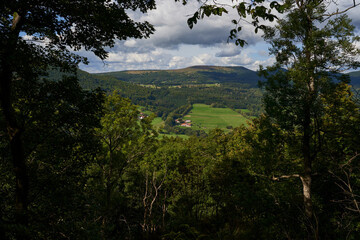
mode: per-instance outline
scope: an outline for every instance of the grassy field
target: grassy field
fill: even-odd
[[[248,119],[242,115],[228,108],[213,108],[208,105],[202,104],[193,104],[193,108],[189,114],[184,117],[185,120],[191,120],[193,125],[192,129],[202,129],[206,131],[214,128],[218,128],[226,130],[228,126],[237,127],[243,124],[247,124]]]
[[[153,119],[152,124],[155,129],[160,129],[164,127],[164,122],[161,117],[157,117]]]
[[[188,139],[190,136],[185,135],[181,134],[181,135],[179,134],[172,133],[168,134],[159,134],[159,139],[161,139],[166,136],[167,137],[179,137],[183,139]]]
[[[228,126],[237,127],[241,125],[246,125],[248,120],[247,118],[237,112],[232,110],[229,108],[213,108],[209,105],[201,104],[193,104],[193,108],[190,113],[182,118],[185,120],[191,120],[192,124],[192,129],[197,130],[204,130],[207,132],[212,129],[219,128],[227,132],[231,130],[227,129]],[[160,117],[156,117],[152,122],[154,129],[160,129],[164,126],[164,122]],[[160,139],[165,136],[169,137],[173,136],[173,137],[177,136],[183,138],[189,138],[185,135],[177,135],[172,133],[170,134],[159,134]],[[153,113],[144,109],[144,107],[139,107],[139,110],[148,115]],[[247,111],[246,109],[242,109],[243,113]]]

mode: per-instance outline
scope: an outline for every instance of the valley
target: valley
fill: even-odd
[[[115,90],[123,97],[129,98],[133,104],[143,106],[143,110],[154,114],[153,128],[159,129],[162,135],[194,135],[198,136],[207,134],[211,128],[219,128],[229,132],[231,128],[246,124],[247,120],[259,116],[263,111],[261,102],[262,90],[258,88],[258,83],[264,80],[254,71],[241,67],[196,66],[183,69],[171,70],[137,70],[92,74],[79,70],[78,75],[80,85],[85,89],[94,89],[99,88],[109,93]],[[175,125],[175,119],[180,118],[186,119],[187,112],[183,112],[185,108],[192,111],[192,126],[188,128]],[[360,88],[360,72],[351,72],[349,75],[354,88]],[[54,79],[58,73],[51,72],[50,76]],[[227,114],[223,115],[224,110]]]

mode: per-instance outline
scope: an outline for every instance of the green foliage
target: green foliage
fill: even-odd
[[[128,10],[139,10],[143,13],[155,7],[154,1],[144,1],[140,0],[115,2],[105,1],[9,1],[0,3],[0,104],[4,129],[0,129],[8,139],[8,149],[11,153],[4,158],[6,170],[11,162],[14,176],[12,192],[6,198],[4,206],[8,208],[9,198],[13,198],[13,208],[0,216],[2,226],[4,221],[12,226],[7,238],[26,239],[36,238],[53,239],[61,237],[75,239],[81,224],[78,224],[78,212],[74,213],[63,197],[69,195],[68,201],[82,203],[81,198],[78,202],[73,198],[82,186],[81,180],[75,178],[81,176],[81,167],[92,157],[85,151],[91,144],[94,151],[92,128],[99,116],[97,98],[81,91],[74,78],[55,83],[41,82],[39,78],[51,67],[59,68],[63,71],[74,72],[80,61],[87,63],[86,59],[73,54],[69,49],[77,51],[83,49],[90,51],[102,59],[107,57],[106,47],[113,47],[116,39],[123,40],[129,37],[138,38],[148,37],[155,29],[147,22],[135,22],[128,15]],[[59,187],[50,188],[45,184],[53,181],[59,181]],[[36,184],[45,185],[44,194],[38,194],[43,190]],[[89,111],[87,103],[93,104],[94,109]],[[0,226],[0,237],[4,237],[3,230]],[[54,201],[46,202],[52,194]],[[88,136],[88,144],[81,141]],[[68,223],[73,216],[73,224]],[[17,86],[21,82],[24,88]],[[52,209],[55,214],[48,214]],[[58,97],[55,101],[52,96]]]
[[[263,100],[269,130],[278,132],[282,138],[273,142],[281,145],[273,148],[281,152],[273,151],[269,158],[271,165],[266,165],[263,170],[269,171],[266,175],[273,174],[277,180],[294,177],[300,178],[302,185],[297,185],[299,189],[303,188],[303,206],[305,218],[301,219],[303,227],[308,233],[308,238],[339,236],[349,231],[338,225],[333,225],[335,214],[342,207],[327,205],[332,201],[338,202],[333,194],[336,189],[335,184],[328,173],[342,165],[338,162],[350,158],[355,155],[352,149],[348,154],[341,148],[355,149],[349,141],[358,141],[346,133],[346,129],[335,133],[331,131],[330,122],[336,121],[340,118],[349,118],[349,122],[343,124],[339,129],[355,126],[357,117],[351,117],[358,112],[350,92],[349,77],[341,74],[344,70],[359,67],[358,55],[360,51],[356,46],[359,37],[354,34],[354,28],[351,24],[351,20],[345,15],[339,15],[327,20],[327,7],[323,1],[312,1],[299,3],[295,8],[289,10],[286,17],[278,21],[278,25],[274,28],[266,28],[265,37],[273,47],[269,50],[276,58],[276,64],[272,67],[261,70],[261,74],[268,80],[262,84],[266,91]],[[333,140],[340,144],[339,148],[332,145]],[[267,143],[272,138],[268,135],[264,138]],[[337,154],[333,155],[332,146]],[[314,172],[319,173],[318,177],[314,176]],[[273,170],[273,163],[277,164]]]
[[[131,99],[134,104],[145,106],[157,115],[165,120],[169,114],[177,109],[189,104],[196,103],[212,104],[213,103],[221,103],[228,107],[235,109],[243,108],[250,110],[252,115],[259,115],[261,111],[261,92],[256,86],[259,78],[255,72],[239,67],[202,67],[198,66],[185,69],[169,71],[131,71],[97,74],[88,74],[82,71],[78,71],[78,75],[81,80],[81,85],[87,89],[93,89],[99,87],[106,91],[119,90],[122,96]],[[156,86],[154,88],[144,87],[144,85]]]
[[[90,201],[89,204],[91,207],[91,219],[101,219],[102,224],[98,228],[98,233],[101,233],[103,238],[111,239],[115,233],[121,236],[127,235],[123,231],[128,227],[125,225],[118,225],[116,219],[121,218],[127,219],[129,212],[124,210],[129,200],[126,194],[127,183],[126,176],[129,168],[139,167],[139,162],[154,146],[157,136],[156,132],[151,130],[151,118],[147,118],[139,120],[140,113],[135,105],[131,104],[130,100],[123,98],[115,91],[113,94],[108,96],[104,104],[104,109],[105,113],[101,120],[101,127],[97,129],[97,136],[103,145],[102,150],[97,156],[94,162],[89,165],[86,176],[88,177],[86,191]],[[96,209],[97,204],[102,204],[102,209]],[[91,194],[93,199],[90,198]]]
[[[227,133],[217,128],[207,133],[192,131],[201,137],[159,139],[151,124],[152,116],[140,121],[138,106],[132,105],[131,100],[156,111],[170,126],[175,118],[191,119],[195,123],[209,111],[220,111],[224,121],[229,113],[239,116],[227,108],[214,108],[218,105],[254,111],[251,107],[259,105],[260,92],[253,89],[254,79],[233,80],[248,71],[237,68],[195,67],[174,71],[123,72],[106,75],[93,75],[80,71],[71,73],[80,59],[65,50],[67,46],[92,50],[102,58],[106,56],[105,47],[114,44],[114,38],[147,37],[153,30],[148,23],[135,23],[127,15],[127,9],[144,11],[154,7],[154,1],[93,2],[39,2],[8,2],[1,5],[2,23],[0,71],[1,75],[0,146],[0,239],[303,239],[315,237],[325,239],[359,239],[359,176],[360,115],[359,106],[348,83],[349,77],[340,74],[344,69],[358,67],[357,50],[353,44],[360,39],[352,33],[354,29],[346,15],[323,22],[326,9],[323,1],[297,1],[298,7],[294,1],[286,1],[283,6],[274,0],[267,8],[264,0],[239,2],[235,7],[241,17],[252,16],[255,29],[262,29],[259,19],[274,20],[271,9],[287,14],[274,29],[267,28],[265,37],[272,45],[272,54],[276,55],[277,65],[261,71],[267,81],[263,83],[265,113],[247,126],[240,126]],[[227,13],[223,7],[208,5],[206,0],[189,24],[193,24],[202,17]],[[49,39],[49,46],[34,45],[18,37],[21,31],[39,40]],[[109,92],[116,88],[121,88],[105,98],[101,91],[87,92],[80,88],[76,76],[82,79],[81,84],[89,89],[99,86]],[[232,123],[223,121],[224,127],[237,126],[238,119]],[[310,205],[305,192],[306,187],[310,193]],[[238,105],[243,99],[248,99],[247,103]],[[139,82],[152,88],[140,87]],[[213,124],[221,124],[218,118]],[[58,70],[68,72],[60,75]],[[186,84],[179,84],[186,78]],[[54,69],[48,70],[50,63]]]
[[[57,82],[20,80],[15,84],[17,100],[14,104],[17,114],[17,120],[22,123],[23,133],[23,141],[27,143],[24,149],[30,182],[29,203],[28,211],[30,228],[26,230],[33,239],[46,238],[57,239],[60,234],[70,237],[77,237],[85,234],[82,228],[86,228],[86,224],[83,222],[84,200],[83,190],[85,181],[82,174],[88,164],[98,151],[100,146],[95,136],[95,128],[99,126],[99,117],[102,111],[101,103],[104,96],[99,92],[84,92],[73,78],[65,78]],[[0,223],[6,232],[4,239],[13,239],[20,230],[20,226],[12,221],[15,211],[13,204],[15,186],[12,184],[15,180],[9,153],[9,140],[3,136],[2,140],[0,169],[2,173],[1,182],[2,189],[1,194],[1,218]],[[0,131],[5,135],[4,128]]]

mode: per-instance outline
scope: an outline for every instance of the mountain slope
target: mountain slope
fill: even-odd
[[[360,71],[355,71],[348,74],[349,75],[351,80],[350,84],[354,87],[356,88],[360,88]]]
[[[110,92],[116,89],[124,97],[131,99],[134,104],[145,106],[150,110],[154,112],[159,116],[164,116],[186,104],[193,103],[215,104],[218,106],[226,106],[235,109],[250,109],[254,115],[260,112],[260,105],[261,93],[258,88],[241,87],[241,84],[232,83],[227,85],[225,84],[204,84],[209,82],[204,81],[191,84],[184,84],[177,87],[172,87],[175,85],[167,85],[147,87],[141,85],[147,85],[140,81],[139,84],[129,81],[124,81],[114,77],[112,74],[92,74],[79,70],[78,75],[79,81],[81,86],[86,89],[93,89],[98,87],[106,91]],[[189,69],[189,72],[193,72],[197,73],[198,69]],[[145,71],[137,71],[137,73]],[[156,79],[156,75],[152,76]]]
[[[163,86],[189,85],[210,84],[214,84],[216,83],[228,85],[235,85],[242,88],[252,88],[257,87],[258,82],[263,79],[258,76],[256,71],[250,70],[244,67],[231,67],[209,66],[195,66],[187,68],[174,70],[136,70],[112,72],[94,74],[95,76],[108,77],[112,77],[121,81],[145,85]],[[351,84],[355,87],[360,87],[360,71],[350,72]]]
[[[244,88],[250,88],[257,87],[258,81],[261,79],[256,72],[242,67],[229,67],[207,66],[194,66],[189,68],[174,70],[148,70],[126,71],[103,73],[95,75],[100,76],[110,76],[123,81],[146,85],[166,86],[183,85],[216,84],[214,83],[227,84],[234,84]]]
[[[77,73],[80,84],[84,89],[91,89],[100,88],[108,92],[116,90],[124,97],[130,98],[134,104],[145,106],[154,112],[159,116],[165,116],[171,112],[181,107],[190,103],[197,103],[212,104],[215,106],[225,106],[234,109],[249,109],[252,115],[258,115],[261,111],[261,100],[262,92],[256,87],[260,79],[255,71],[252,71],[243,67],[193,66],[188,68],[175,70],[153,70],[131,71],[114,72],[97,74],[91,74],[81,70]],[[352,84],[356,88],[360,87],[360,71],[350,73]],[[55,80],[61,78],[59,71],[54,70],[49,72],[49,78]]]

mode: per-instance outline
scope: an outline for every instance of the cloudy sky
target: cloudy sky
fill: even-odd
[[[253,29],[249,24],[244,24],[239,38],[245,39],[248,43],[244,48],[237,46],[233,43],[228,43],[227,38],[232,27],[231,20],[237,18],[235,13],[231,13],[218,17],[215,16],[202,20],[190,30],[187,24],[187,20],[199,7],[197,1],[191,1],[188,5],[184,6],[180,3],[173,0],[157,0],[157,9],[145,14],[131,13],[132,18],[137,21],[147,21],[154,25],[156,32],[148,39],[129,39],[125,41],[118,41],[113,49],[109,49],[109,58],[102,62],[91,53],[85,52],[80,52],[80,55],[86,56],[90,62],[88,65],[81,65],[80,68],[91,73],[127,70],[156,69],[177,69],[197,65],[242,66],[254,70],[258,69],[259,65],[269,65],[273,63],[274,58],[268,55],[268,46],[261,37],[261,34],[255,34]],[[360,26],[360,15],[356,12],[360,12],[360,6],[359,8],[350,11],[348,15],[352,18],[355,25]],[[339,8],[341,4],[352,4],[351,0],[339,0]]]

